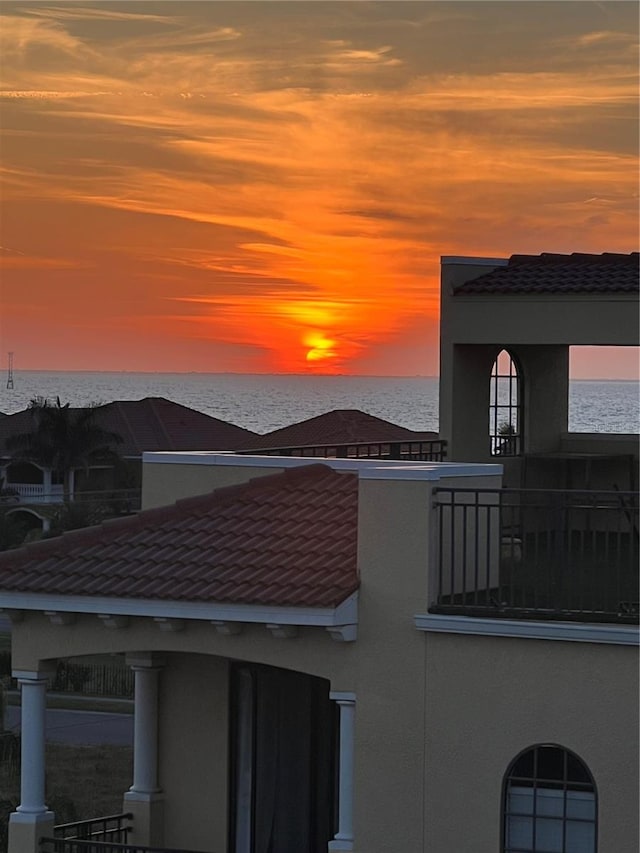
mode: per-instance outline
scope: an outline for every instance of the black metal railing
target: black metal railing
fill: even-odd
[[[133,818],[132,813],[120,813],[116,814],[56,825],[54,829],[54,842],[67,841],[98,842],[123,843],[127,841],[127,836],[131,829],[130,823]],[[68,848],[53,847],[55,851]]]
[[[93,840],[77,839],[60,839],[44,837],[40,839],[40,853],[196,853],[183,848],[175,848],[153,847],[131,843],[106,842]]]
[[[425,441],[379,442],[361,442],[341,444],[322,444],[294,447],[269,448],[264,450],[238,451],[246,455],[253,454],[313,458],[364,459],[378,459],[408,461],[445,461],[447,441],[438,439]]]
[[[430,579],[430,612],[483,616],[613,622],[637,624],[639,620],[638,543],[639,494],[629,492],[601,492],[506,489],[436,489],[437,549],[435,568]]]

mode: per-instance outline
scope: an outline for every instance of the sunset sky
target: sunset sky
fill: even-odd
[[[336,373],[433,376],[438,370],[439,257],[445,255],[508,257],[511,253],[634,251],[638,242],[638,7],[636,2],[269,2],[2,2],[0,9],[2,176],[1,215],[0,358],[14,350],[16,369]],[[574,365],[575,376],[637,377],[637,357],[587,352]]]

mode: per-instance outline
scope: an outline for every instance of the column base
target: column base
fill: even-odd
[[[123,805],[123,811],[133,814],[132,830],[128,835],[127,843],[133,843],[141,845],[159,847],[164,844],[164,796],[161,792],[157,793],[145,793],[129,791],[124,794]]]
[[[45,837],[53,837],[55,814],[50,811],[36,813],[14,812],[9,816],[8,853],[39,853],[40,847],[40,838]]]

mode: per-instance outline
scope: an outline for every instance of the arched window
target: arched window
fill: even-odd
[[[538,745],[524,751],[510,764],[505,777],[503,799],[503,853],[596,853],[596,832],[597,802],[594,781],[586,765],[574,753],[555,745]]]
[[[495,359],[491,372],[490,389],[489,421],[490,451],[492,456],[517,456],[523,452],[522,405],[523,394],[521,373],[514,359],[508,351],[502,350]]]

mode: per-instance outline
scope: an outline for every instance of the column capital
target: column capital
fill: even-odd
[[[45,681],[55,674],[57,665],[57,661],[39,661],[37,669],[29,670],[16,669],[12,670],[12,677],[16,679],[21,683],[33,683]]]
[[[125,658],[127,665],[134,669],[159,669],[165,666],[166,662],[166,658],[162,655],[155,652],[131,652],[126,654]]]
[[[356,701],[356,695],[354,692],[336,691],[330,691],[329,698],[339,704],[350,705],[355,705]]]

